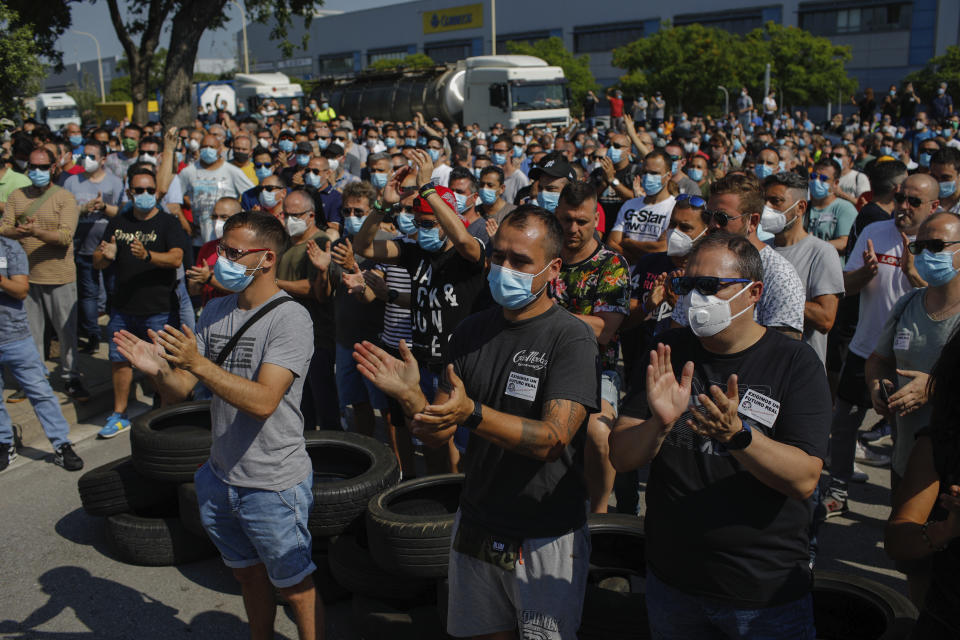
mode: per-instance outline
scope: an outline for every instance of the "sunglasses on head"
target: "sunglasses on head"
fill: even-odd
[[[743,278],[723,278],[712,276],[699,276],[697,277],[687,276],[671,278],[671,285],[674,291],[680,295],[686,295],[695,289],[705,295],[714,295],[721,289],[731,284],[740,283],[748,284],[754,281]]]
[[[905,201],[912,207],[916,208],[920,206],[926,201],[916,196],[909,196],[903,193],[898,192],[894,194],[894,198],[897,203],[902,205]]]
[[[684,202],[688,202],[691,206],[697,208],[701,208],[705,206],[706,202],[702,197],[684,193],[680,193],[682,194],[677,195],[675,199],[678,203]]]
[[[131,191],[135,194],[140,194],[147,193],[153,196],[156,192],[156,188],[152,187],[131,187]]]
[[[960,244],[960,241],[946,241],[939,239],[930,239],[926,240],[919,240],[908,243],[908,248],[911,254],[918,255],[925,249],[929,250],[932,253],[938,253],[944,251],[946,247],[956,244]]]
[[[729,221],[738,219],[747,214],[741,214],[736,216],[732,216],[721,210],[705,210],[701,213],[701,217],[705,224],[709,224],[711,220],[715,221],[719,227],[726,227]]]

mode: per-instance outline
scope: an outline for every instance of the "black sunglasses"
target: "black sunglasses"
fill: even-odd
[[[675,197],[676,202],[688,202],[693,207],[697,208],[701,208],[705,206],[706,202],[702,197],[685,193],[681,193]]]
[[[701,213],[701,218],[705,224],[709,224],[711,220],[715,221],[719,227],[726,227],[729,221],[738,219],[747,214],[741,214],[737,216],[732,216],[721,210],[706,210]]]
[[[135,194],[140,194],[147,193],[153,196],[156,192],[156,188],[152,187],[131,187],[131,191]]]
[[[903,193],[894,193],[894,198],[897,204],[903,204],[905,201],[909,203],[910,206],[916,208],[921,206],[926,201],[916,196],[909,196]]]
[[[29,169],[48,170],[51,168],[52,164],[36,164],[30,163],[28,166]]]
[[[272,168],[272,163],[269,162],[265,163],[259,163],[255,162],[254,164],[255,168],[259,169],[264,168]]]
[[[754,282],[750,279],[738,278],[723,278],[711,276],[702,276],[696,277],[686,276],[672,278],[671,285],[674,291],[680,295],[686,295],[695,289],[705,295],[714,295],[722,288],[734,283],[749,283]]]
[[[363,216],[367,211],[367,209],[357,207],[353,208],[349,207],[341,207],[341,211],[342,215],[349,216],[355,215],[356,216]]]
[[[281,191],[285,190],[285,187],[278,185],[262,185],[261,189],[268,192]]]
[[[416,221],[415,219],[414,224],[417,228],[427,229],[431,229],[436,227],[440,224],[436,221],[432,220],[424,220]]]
[[[908,248],[911,254],[918,255],[925,249],[929,250],[932,253],[938,253],[943,251],[948,246],[956,244],[960,244],[960,241],[946,241],[939,239],[930,239],[926,240],[919,240],[908,243]]]

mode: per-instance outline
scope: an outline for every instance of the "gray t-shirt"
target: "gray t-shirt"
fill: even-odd
[[[313,327],[308,313],[302,305],[288,301],[270,311],[245,332],[222,366],[228,372],[250,380],[258,378],[262,364],[269,363],[288,369],[294,374],[294,379],[274,413],[265,421],[259,421],[214,395],[211,404],[213,442],[210,455],[211,468],[219,478],[230,485],[276,491],[285,490],[303,481],[312,471],[311,461],[305,449],[303,417],[300,411],[303,383],[313,352]],[[237,307],[238,294],[209,300],[200,318],[196,332],[199,352],[213,362],[229,340],[260,307],[244,310]],[[288,294],[279,291],[271,300]]]
[[[17,300],[0,289],[0,325],[3,329],[0,333],[0,346],[31,337],[23,300]],[[18,242],[8,238],[0,236],[0,276],[7,278],[17,275],[29,275],[29,268],[26,254]]]
[[[179,175],[184,195],[190,197],[194,223],[199,226],[201,245],[215,238],[214,222],[211,216],[216,202],[222,197],[240,198],[244,191],[253,188],[253,184],[243,171],[232,164],[225,162],[215,170],[206,169],[198,162],[183,169]]]
[[[502,198],[509,204],[513,204],[518,192],[523,188],[529,185],[531,181],[523,172],[518,169],[504,179],[504,191]]]
[[[875,350],[877,354],[889,360],[895,359],[897,369],[929,373],[951,335],[960,323],[960,313],[941,320],[934,320],[928,315],[923,303],[926,292],[925,288],[911,291],[903,295],[895,304],[883,326]],[[892,468],[899,476],[904,476],[917,431],[930,423],[931,407],[929,403],[914,411],[895,418],[896,430],[892,459]],[[895,383],[898,390],[913,379],[899,374]]]
[[[780,247],[774,246],[774,250],[789,261],[794,267],[804,286],[806,293],[806,301],[811,301],[818,296],[834,294],[843,296],[844,290],[842,265],[837,251],[832,245],[812,235],[808,235],[794,245]],[[813,347],[821,361],[825,364],[827,345],[827,334],[818,331],[804,322],[803,341]]]
[[[84,174],[73,175],[65,180],[63,187],[75,197],[78,207],[82,211],[85,204],[100,194],[105,204],[116,206],[120,203],[123,192],[123,182],[110,172],[105,172],[101,180],[97,183]],[[100,242],[110,218],[101,211],[89,213],[80,213],[74,237],[75,252],[79,255],[92,256]]]

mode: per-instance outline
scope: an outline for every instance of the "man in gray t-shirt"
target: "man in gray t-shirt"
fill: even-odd
[[[139,339],[124,330],[113,337],[120,354],[155,380],[165,403],[182,401],[199,382],[211,392],[212,443],[210,460],[197,471],[195,479],[202,525],[241,585],[251,628],[271,628],[273,607],[261,601],[277,587],[292,606],[301,639],[314,638],[323,610],[310,576],[316,568],[311,557],[311,537],[306,525],[312,505],[312,466],[306,451],[300,405],[303,383],[313,351],[313,328],[308,312],[276,286],[276,269],[287,237],[282,224],[273,216],[257,212],[240,212],[226,221],[214,275],[222,286],[238,293],[209,302],[194,333],[184,326],[183,332],[168,326],[161,333],[148,332],[154,344]],[[223,349],[244,325],[268,305],[274,305],[240,336],[221,366],[215,363]]]

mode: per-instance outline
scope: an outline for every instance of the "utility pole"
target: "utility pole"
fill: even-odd
[[[93,39],[96,47],[99,81],[100,88],[101,102],[105,102],[105,87],[104,82],[100,47],[98,39],[91,33],[74,30],[74,33],[87,36]]]
[[[240,9],[243,46],[243,51],[244,73],[249,73],[249,64],[248,45],[246,25],[245,10],[238,0],[229,0]]]
[[[491,0],[491,55],[497,55],[496,25],[496,0]]]

